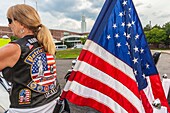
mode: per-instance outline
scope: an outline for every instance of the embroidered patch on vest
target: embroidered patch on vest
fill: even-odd
[[[33,47],[34,46],[29,43],[28,43],[25,45],[29,47],[29,49],[32,49]]]
[[[53,89],[43,95],[45,95],[45,98],[48,98],[53,95],[57,93],[61,93],[59,92],[60,86],[58,85],[56,89]]]
[[[39,41],[35,38],[30,38],[32,39],[28,39],[28,42],[32,44],[37,42]]]
[[[27,85],[29,88],[37,92],[44,93],[45,93],[56,88],[56,65],[54,57],[50,54],[44,52],[42,48],[38,47],[40,48],[37,48],[30,53],[25,60],[25,62],[31,65],[31,71],[30,69],[32,81]]]
[[[19,96],[19,104],[30,104],[31,98],[31,91],[28,89],[22,89],[21,91],[20,89]]]

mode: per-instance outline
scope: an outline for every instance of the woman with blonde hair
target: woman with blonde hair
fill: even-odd
[[[19,39],[11,42],[0,49],[1,54],[0,55],[0,70],[2,71],[3,75],[6,80],[11,82],[13,87],[12,88],[10,96],[10,100],[11,104],[9,109],[7,113],[29,113],[27,112],[34,113],[53,113],[56,105],[56,99],[60,94],[60,88],[59,84],[57,80],[56,67],[55,56],[54,58],[55,52],[55,48],[50,31],[42,24],[39,16],[36,10],[32,7],[28,5],[23,4],[19,4],[13,6],[8,9],[7,14],[7,18],[9,23],[8,25],[12,31],[14,35],[18,37]]]

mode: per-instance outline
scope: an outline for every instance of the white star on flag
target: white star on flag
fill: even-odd
[[[124,27],[125,26],[125,22],[122,22],[121,26]]]
[[[123,17],[123,12],[120,12],[119,15],[121,17]]]
[[[135,21],[132,21],[132,25],[135,25]]]
[[[145,78],[145,74],[143,72],[142,76]]]
[[[113,24],[113,28],[116,28],[118,26],[115,24]]]
[[[129,33],[128,35],[127,33],[127,38],[130,39],[131,38]]]
[[[138,58],[134,58],[133,60],[134,64],[137,63],[138,63]]]
[[[135,70],[134,69],[134,74],[137,75],[137,71]]]
[[[119,43],[117,43],[117,47],[120,47],[122,45]]]
[[[127,5],[127,1],[125,1],[121,4],[123,4],[123,6]]]
[[[126,32],[125,31],[123,35],[126,36]]]
[[[149,64],[146,64],[146,68],[149,69]]]
[[[142,53],[144,53],[144,49],[141,48],[140,51]]]
[[[118,38],[119,36],[118,32],[116,35],[115,33],[115,37]]]
[[[135,40],[139,39],[139,35],[138,34],[135,36]]]
[[[136,45],[134,49],[135,53],[140,51],[139,50],[137,47]]]
[[[107,35],[107,39],[110,39],[112,37],[109,35]]]
[[[129,23],[127,24],[128,28],[132,27],[131,23]]]
[[[128,42],[127,41],[125,45],[129,48],[127,49],[130,49],[130,46]]]

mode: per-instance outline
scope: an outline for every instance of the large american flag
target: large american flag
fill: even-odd
[[[103,113],[154,113],[154,108],[152,104],[155,99],[159,99],[161,101],[162,107],[168,108],[167,100],[166,100],[161,83],[159,75],[153,61],[151,53],[149,48],[139,19],[134,6],[132,0],[106,0],[106,1],[87,40],[83,48],[75,66],[71,75],[62,93],[61,98],[67,98],[71,102],[78,105],[84,106],[89,106],[98,110]]]

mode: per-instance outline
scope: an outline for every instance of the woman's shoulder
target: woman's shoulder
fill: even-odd
[[[17,44],[14,43],[10,43],[6,45],[1,48],[0,49],[1,54],[0,55],[0,60],[1,64],[0,62],[1,66],[3,64],[0,69],[2,69],[6,67],[13,67],[13,65],[17,62],[19,58],[21,53],[20,46]]]
[[[10,43],[6,45],[1,49],[3,49],[9,51],[13,51],[14,50],[16,51],[21,48],[20,47],[17,43]]]

